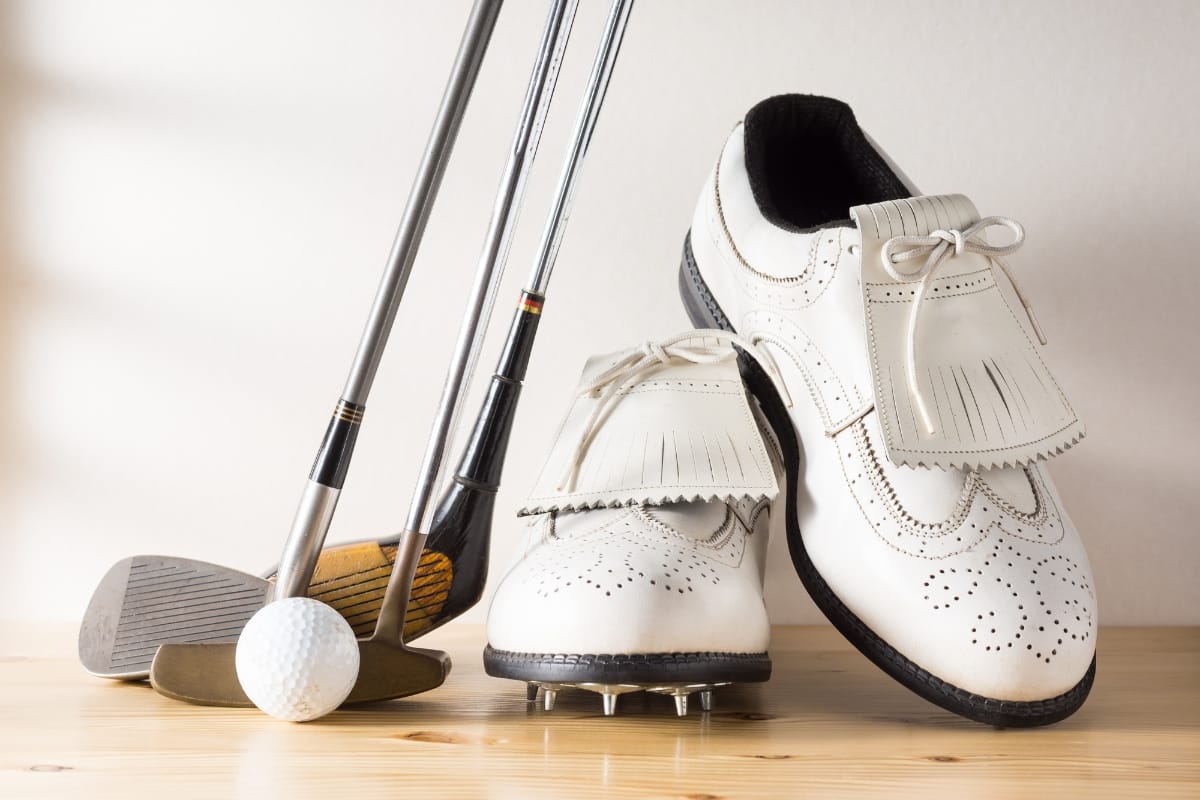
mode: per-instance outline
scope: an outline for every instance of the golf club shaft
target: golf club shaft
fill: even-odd
[[[578,0],[555,0],[552,5],[508,161],[497,195],[491,220],[451,362],[445,380],[408,514],[406,530],[424,532],[430,497],[440,478],[445,453],[465,390],[469,384],[505,264],[509,244],[526,184],[526,177],[535,157],[547,111],[551,101]]]
[[[447,613],[461,613],[478,601],[486,578],[489,540],[494,505],[517,406],[542,310],[544,296],[558,253],[570,205],[619,51],[633,0],[614,1],[576,121],[573,137],[559,178],[554,203],[549,214],[527,289],[521,294],[501,356],[457,470],[434,515],[427,548],[450,555],[456,569],[446,606]]]
[[[471,378],[501,278],[530,167],[534,161],[579,0],[553,0],[506,166],[502,177],[468,303],[444,384],[411,502],[408,517],[377,624],[375,636],[400,640],[412,583],[424,544],[431,495],[441,478],[447,449],[464,395]]]
[[[407,202],[382,279],[345,386],[315,460],[282,556],[275,593],[276,598],[304,595],[317,557],[322,547],[348,469],[366,401],[434,202],[502,4],[502,0],[475,0],[418,172]]]
[[[558,182],[554,204],[548,217],[527,290],[540,296],[545,294],[558,253],[577,185],[577,177],[585,159],[618,55],[634,0],[613,0],[603,38],[594,63],[584,99],[581,104],[567,160]]]

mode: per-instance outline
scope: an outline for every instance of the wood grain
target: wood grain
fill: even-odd
[[[526,706],[523,685],[484,676],[480,660],[482,629],[458,625],[432,633],[421,644],[450,650],[456,666],[445,686],[421,696],[341,713],[305,726],[276,722],[252,710],[200,708],[169,701],[143,685],[112,683],[87,676],[74,660],[72,626],[0,622],[0,798],[329,798],[566,798],[615,797],[725,798],[862,796],[987,798],[1000,797],[1200,797],[1200,628],[1105,629],[1101,632],[1099,670],[1093,695],[1078,715],[1047,729],[996,731],[944,713],[895,685],[827,628],[776,628],[772,648],[776,675],[767,685],[719,690],[714,714],[675,718],[669,697],[625,695],[615,718],[602,717],[597,694],[564,691],[551,714]]]

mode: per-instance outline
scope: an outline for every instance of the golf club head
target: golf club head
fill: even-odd
[[[84,615],[79,634],[79,659],[90,674],[110,679],[143,680],[150,676],[151,664],[160,645],[170,643],[234,642],[251,616],[266,602],[274,570],[265,578],[197,560],[164,556],[133,556],[115,564],[98,585]],[[342,613],[358,637],[368,636],[374,629],[396,553],[395,539],[344,543],[321,551],[308,594]],[[454,565],[445,553],[427,549],[422,555],[406,617],[405,636],[414,639],[448,620],[446,604],[454,582]]]
[[[360,665],[358,678],[345,704],[366,703],[400,698],[432,690],[444,682],[451,668],[451,660],[446,652],[429,649],[414,648],[398,643],[376,639],[359,641]]]
[[[264,604],[270,584],[264,579],[207,562],[167,556],[135,556],[116,563],[101,580],[88,605],[79,633],[78,656],[85,669],[95,676],[119,679],[145,679],[158,646],[166,642],[201,642],[234,640],[252,615]]]
[[[213,643],[167,643],[158,648],[149,671],[150,683],[157,692],[170,698],[196,705],[231,707],[254,707],[241,686],[237,676],[235,663],[236,641]]]
[[[150,671],[150,681],[155,690],[167,697],[196,705],[231,707],[253,707],[252,703],[243,690],[236,674],[236,642],[198,644],[172,643],[159,648]],[[361,703],[395,699],[430,690],[443,684],[451,666],[448,654],[440,651],[407,647],[401,644],[373,639],[359,640],[360,668],[356,683],[345,703]]]

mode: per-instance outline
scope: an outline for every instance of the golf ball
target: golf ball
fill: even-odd
[[[245,626],[236,647],[236,672],[242,687],[251,701],[265,713],[284,720],[300,722],[316,719],[336,709],[349,694],[357,678],[359,667],[359,650],[354,632],[344,618],[330,606],[307,597],[294,597],[272,602],[260,609]]]

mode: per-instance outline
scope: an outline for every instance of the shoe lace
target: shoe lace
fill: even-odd
[[[582,432],[558,486],[559,491],[573,491],[578,472],[588,448],[601,426],[601,420],[618,398],[620,389],[643,372],[656,366],[669,364],[673,359],[698,364],[715,364],[735,358],[738,353],[731,347],[736,345],[764,366],[780,394],[790,406],[790,400],[773,357],[754,340],[731,332],[718,330],[690,331],[659,341],[647,341],[593,378],[589,383],[579,389],[577,397],[598,396],[599,400],[594,406],[583,426]],[[705,340],[718,342],[730,346],[723,347],[704,344]]]
[[[934,427],[916,376],[916,350],[918,323],[923,300],[939,268],[946,262],[965,253],[974,253],[988,258],[990,263],[1001,268],[1022,304],[1034,331],[1043,346],[1047,341],[1028,301],[1004,259],[1022,246],[1025,236],[1023,227],[1015,219],[999,216],[991,216],[978,221],[964,230],[936,230],[926,236],[898,236],[887,240],[882,247],[881,256],[883,267],[892,278],[901,283],[919,282],[909,313],[906,340],[905,372],[908,389],[915,402],[926,431],[933,434]],[[993,225],[1007,227],[1014,235],[1013,242],[1000,246],[989,245],[979,235]],[[924,262],[914,267],[904,265],[922,258]]]

